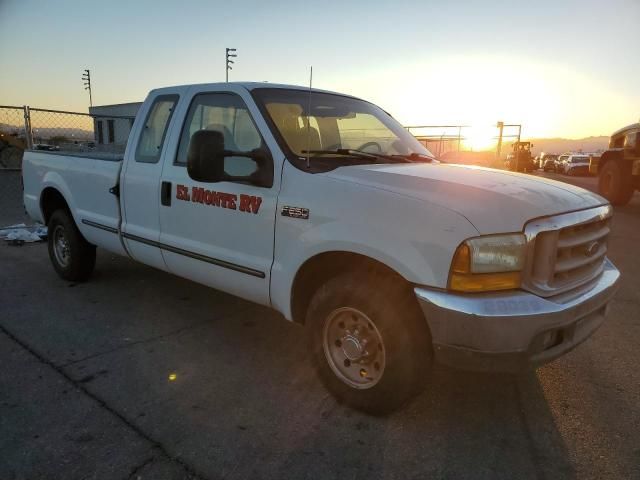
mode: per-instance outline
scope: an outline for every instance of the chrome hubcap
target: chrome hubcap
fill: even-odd
[[[62,225],[58,225],[54,230],[53,235],[53,248],[56,259],[59,264],[63,267],[68,267],[70,260],[70,249],[69,244],[66,238],[64,229]]]
[[[365,314],[354,308],[345,307],[333,311],[326,319],[323,330],[323,349],[328,363],[338,378],[350,386],[359,389],[371,388],[378,383],[384,371],[385,365],[385,350],[381,334],[375,325]]]

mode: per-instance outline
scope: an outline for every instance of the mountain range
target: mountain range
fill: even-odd
[[[593,136],[580,139],[550,138],[542,138],[526,139],[534,144],[532,151],[534,155],[543,152],[548,153],[561,154],[565,152],[573,152],[600,153],[608,148],[609,136]],[[506,147],[509,149],[511,145],[507,144]]]

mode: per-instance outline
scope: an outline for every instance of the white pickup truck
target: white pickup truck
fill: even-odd
[[[298,87],[260,83],[228,83],[170,87],[152,91],[138,113],[123,157],[28,151],[23,160],[24,203],[29,216],[48,225],[49,254],[56,272],[67,281],[87,280],[95,266],[95,246],[275,309],[290,320],[307,326],[310,356],[325,384],[342,402],[376,413],[397,409],[423,386],[433,360],[463,369],[517,372],[550,361],[584,341],[601,325],[620,275],[606,256],[612,208],[602,197],[566,184],[510,172],[440,163],[388,113],[371,103],[350,96]]]

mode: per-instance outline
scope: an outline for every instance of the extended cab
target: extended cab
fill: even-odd
[[[54,268],[64,280],[86,280],[94,267],[96,246],[154,267],[273,308],[290,320],[305,325],[309,334],[309,354],[326,386],[340,399],[356,407],[379,412],[396,408],[418,391],[433,360],[471,370],[520,371],[553,360],[589,337],[602,323],[620,274],[606,257],[612,210],[606,199],[574,186],[510,172],[440,163],[387,112],[366,101],[336,93],[270,84],[228,83],[164,88],[152,91],[140,109],[123,157],[30,151],[24,155],[24,204],[31,217],[49,225],[49,252]]]

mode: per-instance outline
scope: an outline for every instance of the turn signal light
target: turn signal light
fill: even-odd
[[[470,273],[470,262],[471,258],[470,249],[466,243],[462,243],[457,249],[454,256],[451,267],[451,273],[466,274]]]
[[[519,288],[521,283],[521,276],[520,272],[489,273],[483,274],[462,274],[451,272],[449,280],[449,288],[456,291],[472,293],[477,292],[493,291],[513,289]]]

